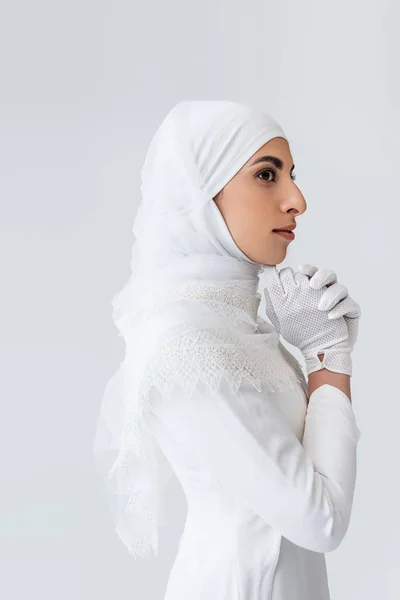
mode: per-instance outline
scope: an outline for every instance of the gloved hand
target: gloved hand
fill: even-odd
[[[305,359],[307,374],[325,368],[338,373],[352,374],[352,365],[351,354],[357,335],[360,312],[359,306],[349,298],[346,287],[337,283],[335,273],[329,269],[319,270],[309,265],[300,265],[301,272],[294,273],[289,266],[278,272],[275,266],[267,266],[264,271],[266,278],[266,287],[264,291],[267,316],[284,339],[300,349]],[[319,353],[325,355],[322,362],[318,357]]]
[[[336,274],[329,270],[325,269],[320,271],[320,275],[318,281],[314,277],[314,286],[322,287],[324,285],[331,285],[326,283],[327,278],[336,285],[330,290],[332,295],[330,301],[324,302],[324,309],[329,311],[328,318],[333,319],[344,316],[348,329],[349,339],[351,350],[353,350],[358,337],[359,320],[361,315],[361,309],[358,303],[353,300],[348,294],[347,288],[341,284],[337,284]],[[299,272],[306,274],[310,279],[318,271],[318,267],[308,264],[298,266]]]

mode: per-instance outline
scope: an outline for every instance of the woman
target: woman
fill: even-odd
[[[114,319],[126,341],[125,360],[106,388],[95,446],[96,457],[104,459],[117,532],[135,558],[157,551],[159,517],[163,515],[160,497],[173,472],[180,481],[188,502],[187,520],[167,586],[165,600],[328,600],[329,594],[324,554],[338,547],[349,526],[356,476],[356,449],[360,434],[350,400],[351,352],[357,337],[359,309],[333,271],[304,265],[296,274],[289,267],[278,272],[275,266],[284,260],[298,218],[306,209],[306,203],[294,180],[292,155],[283,129],[270,116],[234,101],[179,102],[169,113],[153,137],[142,171],[142,201],[133,227],[136,240],[133,249],[131,279],[113,299]],[[308,382],[294,356],[280,342],[279,335],[302,350]],[[268,322],[258,315],[261,296],[257,290],[262,275]]]

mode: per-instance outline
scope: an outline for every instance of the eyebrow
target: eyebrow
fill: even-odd
[[[258,158],[252,163],[248,166],[252,166],[261,162],[271,162],[275,165],[277,169],[282,170],[284,166],[284,165],[283,161],[279,158],[275,156],[265,155],[267,156],[262,156]],[[293,164],[290,170],[291,171],[295,168],[295,164]]]

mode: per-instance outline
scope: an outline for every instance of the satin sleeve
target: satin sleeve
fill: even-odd
[[[352,508],[356,476],[356,452],[360,434],[350,400],[341,390],[328,384],[320,386],[310,396],[306,414],[302,442],[295,434],[288,420],[277,406],[273,393],[260,392],[250,385],[239,395],[224,387],[214,394],[197,388],[189,398],[177,393],[167,400],[160,398],[153,406],[154,414],[173,435],[182,452],[189,451],[210,475],[214,475],[229,494],[244,505],[250,508],[282,535],[297,545],[316,552],[329,552],[337,548],[347,531]],[[257,412],[251,408],[259,405],[262,400],[262,410]]]

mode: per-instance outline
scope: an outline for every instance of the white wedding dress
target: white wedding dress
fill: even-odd
[[[261,392],[243,377],[235,394],[225,380],[214,393],[200,381],[189,397],[178,386],[167,400],[155,387],[151,392],[151,411],[147,418],[153,436],[183,488],[188,504],[187,517],[177,556],[168,581],[165,600],[329,600],[329,591],[324,553],[335,549],[346,534],[351,512],[356,476],[356,448],[360,436],[352,406],[347,396],[335,387],[323,384],[308,399],[306,381],[297,361],[281,343],[277,334],[274,344],[269,348],[266,363],[272,377],[278,373],[284,383],[280,389],[263,384]],[[263,333],[273,326],[259,319]],[[248,323],[237,322],[242,332],[249,328]]]

